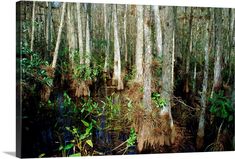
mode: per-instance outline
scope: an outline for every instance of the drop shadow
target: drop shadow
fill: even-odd
[[[4,152],[4,153],[14,157],[16,157],[16,152]]]

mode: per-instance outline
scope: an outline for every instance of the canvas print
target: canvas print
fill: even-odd
[[[68,157],[110,155],[122,155],[156,153],[225,151],[233,151],[235,147],[234,122],[235,94],[235,10],[231,8],[217,8],[123,4],[104,4],[52,1],[45,2],[33,1],[21,1],[16,3],[16,63],[17,129],[17,157]]]

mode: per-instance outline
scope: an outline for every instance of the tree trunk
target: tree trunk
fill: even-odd
[[[189,77],[190,62],[190,58],[192,54],[192,37],[193,39],[192,30],[193,14],[193,10],[192,6],[190,11],[189,26],[188,35],[187,42],[187,46],[185,51],[186,53],[186,65],[185,72],[186,76],[185,85],[185,90],[184,90],[187,95],[189,92],[189,81],[190,75]]]
[[[59,29],[57,37],[56,45],[53,58],[52,67],[54,69],[55,69],[57,61],[59,48],[61,39],[62,30],[64,23],[64,18],[66,6],[66,2],[64,2],[62,7],[62,11],[60,23]]]
[[[77,43],[75,31],[74,20],[75,20],[73,14],[74,13],[73,10],[73,4],[71,3],[70,2],[67,6],[67,36],[69,48],[69,57],[72,68],[72,71],[75,67],[74,56],[74,54],[77,48]]]
[[[161,58],[162,56],[162,35],[161,22],[160,18],[159,7],[156,5],[154,5],[153,8],[154,14],[155,28],[156,40],[157,52],[157,56]]]
[[[124,88],[122,79],[121,78],[121,62],[119,42],[118,30],[117,13],[117,9],[115,4],[113,7],[114,29],[114,72],[112,81],[113,85],[116,85],[117,83],[117,90],[122,90]]]
[[[82,26],[81,16],[80,7],[80,3],[77,3],[77,16],[78,28],[78,32],[79,48],[79,52],[80,64],[84,64],[84,63],[83,54],[84,56],[83,41]]]
[[[217,8],[213,10],[215,10],[215,19],[216,41],[216,56],[214,70],[214,77],[212,90],[211,95],[212,98],[215,91],[216,93],[219,89],[220,90],[222,83],[222,75],[221,77],[222,67],[221,63],[222,57],[222,48],[221,43],[222,38],[221,40],[222,33],[221,35],[222,18],[222,10]]]
[[[46,36],[47,50],[47,54],[44,55],[45,59],[47,59],[49,52],[50,54],[51,48],[51,20],[52,22],[51,13],[51,2],[48,2],[47,14],[47,18],[46,21],[47,19],[46,32]]]
[[[126,23],[127,19],[127,4],[125,4],[124,19],[124,24],[123,22],[124,27],[123,25],[124,33],[124,46],[125,60],[126,65],[127,65],[128,59],[127,44],[127,32],[126,34],[127,30],[126,27],[127,29],[126,25],[127,27]]]
[[[91,46],[90,42],[91,44],[90,39],[90,16],[88,11],[90,6],[88,5],[90,4],[86,4],[86,13],[87,11],[86,18],[86,51],[85,62],[88,68],[90,65],[91,55],[91,51],[90,44]]]
[[[32,17],[32,23],[31,21],[32,28],[31,33],[31,37],[30,50],[33,51],[34,44],[34,40],[35,28],[35,3],[37,2],[33,1]],[[32,60],[32,55],[31,58]]]
[[[107,73],[109,72],[109,54],[110,40],[109,42],[110,36],[110,26],[111,22],[110,21],[109,14],[110,14],[106,4],[104,4],[104,28],[105,36],[105,40],[107,43],[105,50],[105,61],[104,68],[104,72]]]
[[[210,44],[210,19],[209,21],[206,25],[205,36],[205,53],[204,58],[205,62],[204,67],[204,74],[201,97],[200,104],[201,102],[201,111],[199,120],[199,124],[198,129],[196,142],[197,146],[198,151],[199,150],[202,148],[204,142],[204,138],[205,120],[206,107],[207,99],[207,93],[208,81],[209,63]],[[208,11],[208,16],[209,14],[209,9]]]
[[[136,46],[136,54],[135,59],[136,57],[135,61],[136,71],[135,80],[136,82],[141,83],[143,82],[143,30],[144,32],[143,27],[143,6],[139,5],[138,5],[136,9],[137,15],[137,29]]]
[[[151,98],[151,82],[152,76],[151,72],[152,58],[152,47],[151,38],[150,13],[150,7],[146,6],[145,13],[144,18],[145,16],[144,23],[144,28],[145,46],[145,50],[144,67],[144,91],[143,100],[143,104],[145,111],[145,112],[149,113],[152,111]],[[139,8],[137,8],[137,11],[139,11]],[[140,7],[140,12],[141,12],[141,8]],[[139,6],[141,7],[143,6]]]
[[[164,135],[164,133],[159,137],[165,139],[159,144],[162,145],[169,145],[170,143],[174,143],[175,132],[174,127],[173,121],[171,113],[171,99],[173,94],[173,90],[174,82],[173,83],[174,77],[174,61],[175,41],[175,29],[174,31],[175,23],[174,25],[175,21],[176,14],[176,8],[171,7],[167,7],[165,13],[166,17],[164,25],[165,31],[165,36],[163,48],[163,52],[164,52],[163,56],[162,77],[162,85],[161,98],[165,100],[165,104],[161,109],[160,114],[160,118],[163,124],[164,123],[168,123],[162,129],[163,132],[167,132]]]

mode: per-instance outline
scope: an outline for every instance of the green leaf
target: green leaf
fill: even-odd
[[[89,127],[89,123],[83,120],[81,120],[83,124],[87,127]]]
[[[68,150],[72,148],[72,147],[75,145],[71,143],[71,144],[66,145],[64,148],[64,150]]]
[[[76,154],[69,155],[69,157],[81,157],[81,153],[74,153]]]
[[[43,158],[41,157],[45,156],[45,153],[41,153],[43,154],[40,154],[38,158]]]
[[[59,148],[59,150],[60,152],[63,148],[62,144]]]
[[[89,146],[93,147],[93,144],[91,140],[87,140],[86,142]]]
[[[231,122],[233,119],[233,115],[231,115],[228,117],[228,121]]]

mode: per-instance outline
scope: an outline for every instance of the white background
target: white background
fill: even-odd
[[[15,110],[15,70],[15,33],[15,13],[16,15],[15,6],[16,0],[1,0],[0,11],[1,20],[0,25],[0,56],[1,54],[0,63],[0,115],[0,159],[14,158],[15,150]],[[230,7],[235,8],[235,0],[118,0],[82,0],[79,2],[99,2],[118,3],[151,4],[169,5],[186,6],[198,6],[221,7]],[[222,159],[226,157],[231,158],[235,158],[235,152],[214,152],[212,153],[186,153],[168,154],[148,155],[120,156],[116,156],[94,157],[95,158],[129,158],[133,159],[148,158],[167,158],[171,159],[175,158],[186,159],[218,158]],[[80,0],[73,0],[76,1]]]

